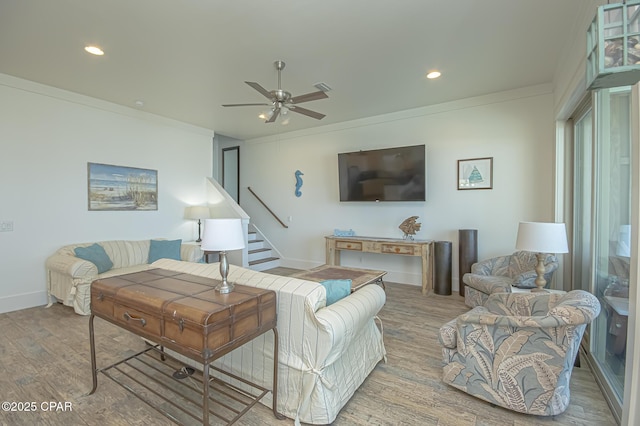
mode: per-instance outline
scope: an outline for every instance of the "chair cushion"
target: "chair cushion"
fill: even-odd
[[[320,282],[321,285],[325,287],[326,291],[327,299],[326,305],[328,306],[347,296],[351,293],[351,289],[352,279],[335,279],[333,280],[325,280]]]
[[[501,293],[510,292],[513,282],[511,278],[503,276],[484,275],[470,274],[468,273],[463,276],[463,282],[469,286],[485,294]]]
[[[150,243],[148,263],[152,263],[158,259],[165,258],[177,260],[181,260],[180,250],[181,246],[181,239],[176,240],[151,240]]]
[[[86,260],[96,265],[99,274],[103,273],[109,270],[113,267],[113,263],[101,245],[95,243],[91,245],[86,247],[76,247],[74,250],[75,256],[84,260]]]

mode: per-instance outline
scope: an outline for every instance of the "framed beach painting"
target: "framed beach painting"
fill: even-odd
[[[458,160],[458,190],[492,189],[493,185],[493,157],[487,157],[485,158],[478,158]]]
[[[153,170],[96,163],[88,163],[88,211],[118,211],[133,210],[146,211],[158,209],[158,198],[157,171]]]

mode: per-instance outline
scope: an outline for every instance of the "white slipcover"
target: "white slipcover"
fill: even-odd
[[[387,300],[383,289],[377,285],[368,285],[330,306],[326,306],[326,292],[323,286],[315,282],[263,273],[231,265],[228,280],[233,283],[273,290],[277,296],[277,327],[279,336],[278,377],[278,411],[298,423],[325,424],[333,422],[339,412],[378,363],[386,357],[382,334],[375,323],[376,316]],[[215,361],[214,365],[268,389],[272,389],[273,365],[273,334],[268,332]],[[166,259],[160,259],[149,266],[201,276],[220,279],[219,264],[197,264]],[[272,401],[270,392],[261,402],[270,407]],[[240,387],[246,387],[240,382],[233,382]]]
[[[77,314],[84,315],[90,315],[90,286],[93,281],[99,278],[104,278],[142,271],[148,269],[148,259],[150,244],[150,240],[131,241],[116,240],[112,241],[97,242],[103,247],[113,264],[111,269],[99,275],[96,265],[88,261],[76,257],[74,250],[78,247],[87,247],[94,243],[84,243],[67,245],[60,248],[46,260],[47,286],[50,307],[55,298],[67,306],[72,306]],[[181,244],[181,259],[185,261],[196,262],[202,259],[203,253],[198,245],[192,244]]]

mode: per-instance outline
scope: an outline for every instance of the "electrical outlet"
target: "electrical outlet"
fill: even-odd
[[[0,221],[0,232],[9,232],[13,231],[13,221]]]

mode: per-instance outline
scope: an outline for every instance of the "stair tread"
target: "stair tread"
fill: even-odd
[[[264,242],[264,240],[260,240],[256,239],[257,240],[251,240],[247,241],[250,243],[248,244],[255,243]]]
[[[279,260],[279,258],[275,257],[268,257],[270,258],[258,259],[253,261],[249,261],[249,266],[254,265],[264,263],[271,261]]]
[[[248,251],[249,254],[253,254],[261,252],[269,251],[272,249],[270,248],[259,248],[257,249],[253,249]]]

